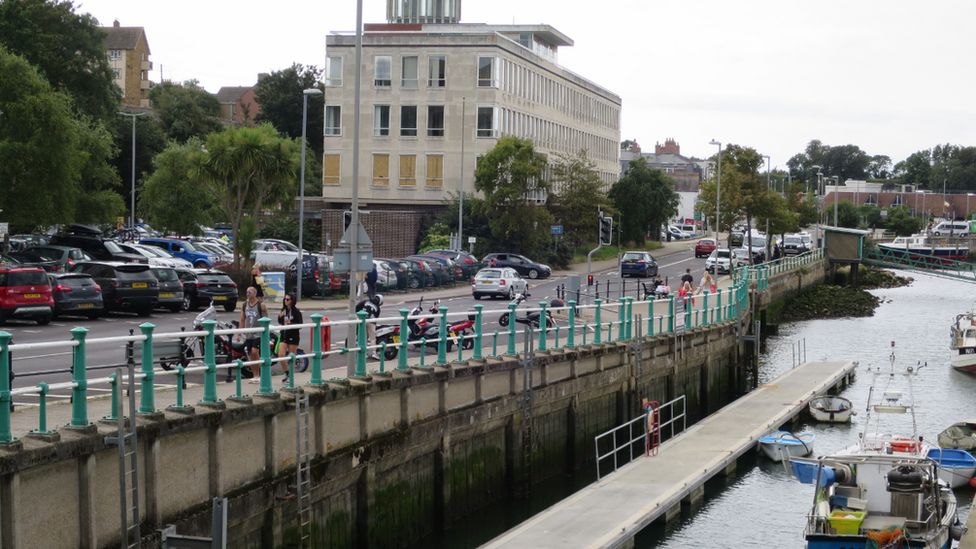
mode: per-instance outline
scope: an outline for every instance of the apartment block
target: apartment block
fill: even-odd
[[[134,107],[149,108],[149,90],[151,86],[149,75],[153,65],[149,58],[150,51],[143,27],[122,27],[116,19],[111,27],[100,27],[105,34],[105,47],[115,84],[123,93],[122,101],[123,105]]]

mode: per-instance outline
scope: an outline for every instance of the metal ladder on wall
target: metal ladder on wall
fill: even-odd
[[[311,546],[311,523],[312,519],[311,506],[310,450],[309,413],[309,402],[308,395],[302,391],[296,391],[295,396],[296,424],[296,486],[300,548],[307,548]]]
[[[524,478],[525,495],[529,493],[531,486],[532,452],[533,394],[533,360],[534,334],[531,328],[527,327],[523,334],[523,350],[521,364],[523,371],[523,394],[521,403],[523,424],[521,431],[522,465],[525,469]]]
[[[120,546],[131,549],[140,547],[141,541],[140,525],[137,427],[135,417],[136,406],[135,401],[135,373],[133,361],[128,361],[127,380],[128,405],[130,416],[127,433],[121,390],[123,377],[121,368],[116,369],[116,382],[113,389],[116,393],[113,398],[118,404],[113,413],[117,420],[117,435],[104,437],[106,444],[115,445],[118,449],[118,454],[121,531]]]

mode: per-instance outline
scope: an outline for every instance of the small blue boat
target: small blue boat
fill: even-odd
[[[760,437],[758,441],[761,449],[766,456],[775,461],[780,461],[787,460],[794,457],[801,457],[811,455],[813,451],[813,444],[816,436],[812,433],[802,433],[796,434],[786,431],[776,431],[767,435]]]
[[[976,473],[976,459],[967,451],[958,449],[940,448],[928,448],[927,457],[938,464],[938,476],[953,488],[965,486]]]

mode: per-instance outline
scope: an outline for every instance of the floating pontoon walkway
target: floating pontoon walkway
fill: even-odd
[[[663,444],[656,456],[640,458],[536,515],[486,544],[487,548],[587,548],[629,546],[638,532],[661,516],[679,509],[683,499],[701,498],[706,480],[730,469],[739,457],[754,447],[758,438],[783,425],[805,408],[811,398],[847,380],[857,364],[851,362],[808,362],[788,371],[772,382],[756,389]]]

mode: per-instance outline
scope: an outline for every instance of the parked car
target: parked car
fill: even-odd
[[[377,271],[377,288],[383,290],[396,289],[398,283],[396,270],[393,269],[386,261],[374,259],[373,264]]]
[[[60,233],[53,236],[50,241],[50,245],[73,247],[79,248],[96,261],[139,262],[145,263],[146,259],[140,255],[125,252],[116,241],[102,237],[101,231],[95,228],[84,225],[69,225]]]
[[[423,288],[432,284],[432,274],[430,283],[428,280],[428,273],[424,271],[421,263],[407,258],[402,258],[391,260],[398,262],[406,268],[406,288],[413,289]]]
[[[415,255],[408,258],[421,262],[428,271],[432,274],[434,281],[434,285],[442,285],[454,282],[453,272],[445,265],[429,257]]]
[[[12,251],[8,254],[24,266],[31,266],[41,268],[47,272],[57,272],[61,270],[61,265],[58,261],[50,259],[28,249],[17,251]]]
[[[175,270],[167,267],[151,267],[151,271],[158,281],[159,287],[159,300],[156,307],[166,308],[174,313],[178,312],[183,309],[184,299],[183,285]]]
[[[433,252],[428,252],[423,254],[418,254],[422,257],[434,262],[440,263],[448,272],[451,278],[451,282],[465,279],[464,271],[463,268],[447,255]]]
[[[50,283],[44,270],[38,267],[6,266],[0,268],[0,324],[11,318],[30,319],[36,321],[38,325],[44,325],[50,322],[54,313],[54,302]]]
[[[732,269],[736,268],[742,264],[740,259],[734,250],[726,249],[715,249],[706,260],[706,271],[713,273],[730,273]]]
[[[134,312],[141,316],[149,316],[159,300],[159,283],[147,264],[125,263],[106,261],[86,261],[76,263],[71,272],[80,272],[89,274],[101,288],[105,311],[117,311]]]
[[[786,235],[783,239],[781,247],[781,255],[796,255],[807,252],[809,249],[800,236],[796,235]]]
[[[42,246],[32,246],[24,251],[35,253],[51,261],[56,261],[59,266],[58,271],[67,271],[78,261],[89,260],[93,259],[80,248],[75,247],[48,245]]]
[[[744,233],[740,231],[733,231],[729,237],[729,242],[730,246],[734,248],[742,246],[744,241]]]
[[[491,253],[482,258],[482,263],[487,266],[491,266],[499,268],[504,267],[509,267],[514,269],[521,275],[532,279],[549,277],[552,271],[548,265],[538,263],[518,254],[502,253]]]
[[[681,240],[688,239],[692,235],[684,231],[673,225],[668,225],[667,231],[672,235],[672,239]]]
[[[92,320],[104,313],[104,305],[101,288],[89,274],[83,273],[70,272],[68,273],[53,273],[48,275],[52,289],[52,293],[54,301],[53,317],[65,315],[73,315],[86,316]]]
[[[752,264],[760,264],[766,261],[765,247],[756,247],[755,245],[751,248]],[[749,262],[750,250],[746,247],[741,247],[733,249],[742,264],[748,264]]]
[[[161,249],[153,246],[143,245],[132,243],[120,243],[119,246],[128,253],[140,255],[145,258],[145,261],[152,267],[165,267],[174,268],[178,267],[193,266],[185,260],[173,257]]]
[[[190,242],[178,239],[160,238],[147,238],[139,241],[139,244],[153,246],[162,249],[175,257],[183,259],[189,262],[196,268],[212,268],[216,262],[217,258],[213,255],[196,249]]]
[[[705,257],[709,256],[717,247],[717,243],[715,239],[710,238],[706,238],[698,241],[695,246],[694,251],[696,258]]]
[[[620,271],[621,277],[631,276],[644,277],[650,277],[657,276],[658,272],[658,266],[652,255],[646,251],[628,251],[621,256],[620,267]]]
[[[474,299],[479,300],[484,296],[506,298],[510,300],[514,299],[516,294],[526,294],[528,287],[527,282],[513,268],[483,268],[476,273],[472,280],[472,290]]]
[[[476,256],[468,252],[462,251],[455,251],[443,249],[429,250],[427,253],[438,254],[444,255],[448,257],[461,267],[464,279],[468,279],[480,270],[483,266]]]
[[[395,277],[396,283],[396,289],[407,289],[409,282],[410,272],[408,264],[400,260],[379,258],[381,259],[375,260],[380,262],[382,266],[377,268],[379,269],[388,271]]]
[[[183,284],[184,292],[183,302],[185,310],[192,311],[203,305],[209,305],[212,301],[215,306],[222,306],[226,312],[235,311],[238,297],[237,285],[227,274],[219,270],[197,269],[176,269],[177,274]]]

